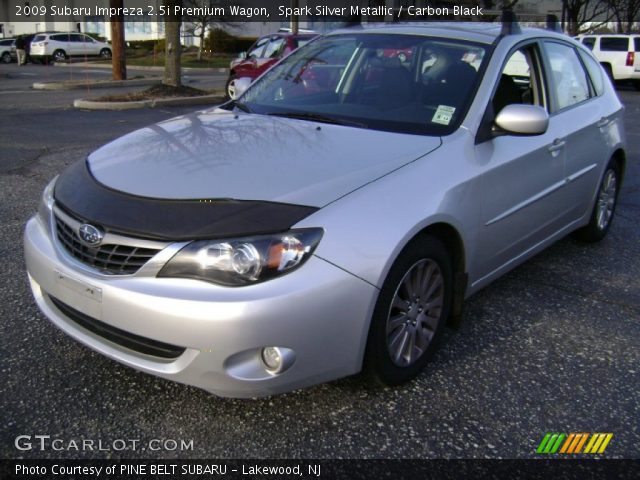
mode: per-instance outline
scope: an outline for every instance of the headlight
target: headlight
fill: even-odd
[[[220,240],[195,241],[187,245],[174,256],[158,273],[158,277],[173,277],[198,279],[229,286],[239,286],[252,284],[264,281],[289,272],[303,264],[311,255],[322,237],[323,230],[319,228],[293,230],[279,234]]]

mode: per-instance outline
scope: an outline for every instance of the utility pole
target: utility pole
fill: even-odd
[[[297,34],[299,31],[299,18],[297,14],[297,13],[293,13],[291,17],[290,23],[291,31],[292,34]],[[299,1],[297,0],[291,0],[291,8],[292,8],[294,12],[298,12],[297,11],[299,5]]]
[[[126,80],[126,74],[125,40],[124,31],[124,14],[119,14],[111,18],[110,26],[111,28],[112,54],[112,76],[114,80]],[[109,5],[111,9],[120,9],[116,11],[122,12],[123,4],[123,0],[110,0]]]

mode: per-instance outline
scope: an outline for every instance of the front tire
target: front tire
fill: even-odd
[[[230,75],[226,83],[225,88],[225,94],[227,99],[234,100],[236,99],[235,90],[235,82],[238,78],[234,75]]]
[[[589,224],[573,233],[574,237],[579,240],[584,242],[591,243],[597,242],[603,239],[609,231],[615,212],[621,181],[621,169],[618,163],[613,158],[608,164],[602,179],[598,188],[595,204],[592,211]]]
[[[381,290],[375,307],[366,348],[364,368],[365,372],[375,380],[384,385],[399,385],[416,377],[424,368],[433,354],[436,348],[449,314],[452,298],[452,263],[447,249],[437,238],[429,236],[421,236],[410,243],[401,254],[393,265]]]
[[[53,52],[52,58],[54,62],[65,62],[68,58],[66,53],[62,50],[57,50]]]
[[[2,62],[7,64],[11,63],[12,59],[10,53],[8,52],[4,52],[1,58]]]
[[[111,50],[107,48],[103,48],[100,52],[100,57],[106,60],[108,60],[112,58],[112,54]]]

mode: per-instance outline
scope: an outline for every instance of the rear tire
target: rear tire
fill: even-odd
[[[607,75],[612,83],[613,84],[615,85],[615,81],[611,65],[607,63],[603,63],[602,65]]]
[[[62,50],[57,50],[53,52],[52,57],[53,61],[56,62],[65,62],[68,58],[67,54]]]
[[[447,249],[437,238],[429,236],[420,236],[409,244],[394,263],[380,291],[373,315],[368,337],[363,371],[377,382],[386,385],[399,385],[415,378],[424,368],[432,356],[437,346],[449,314],[452,298],[452,263]]]
[[[599,185],[595,203],[592,210],[589,224],[575,231],[573,235],[577,240],[589,243],[597,242],[603,239],[609,231],[615,212],[619,191],[621,184],[621,169],[618,163],[613,159],[609,162]]]
[[[5,52],[2,54],[1,61],[4,63],[8,64],[12,62],[12,60],[11,56],[9,52]]]

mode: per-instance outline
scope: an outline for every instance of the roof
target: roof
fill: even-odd
[[[391,23],[369,24],[332,31],[329,35],[344,33],[360,32],[365,33],[380,33],[414,35],[434,36],[462,40],[474,41],[480,43],[491,44],[499,37],[502,31],[502,24],[498,22],[433,22],[423,23],[413,22],[411,23]],[[526,37],[543,34],[565,38],[570,38],[565,35],[538,28],[521,28],[522,32],[512,35]]]

